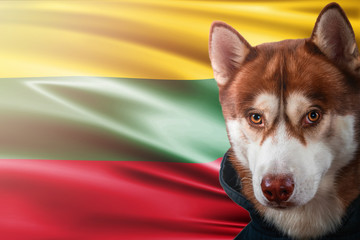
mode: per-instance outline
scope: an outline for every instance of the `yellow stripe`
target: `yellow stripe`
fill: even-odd
[[[169,79],[196,79],[213,78],[207,51],[209,27],[213,20],[222,20],[232,25],[253,45],[269,41],[276,41],[288,38],[304,38],[309,36],[318,14],[328,1],[269,1],[265,2],[249,1],[244,2],[232,1],[159,1],[131,0],[127,1],[0,1],[0,55],[1,77],[83,76],[83,75],[113,77]],[[359,16],[360,4],[356,1],[338,1],[347,13],[356,33],[360,34],[360,23]]]

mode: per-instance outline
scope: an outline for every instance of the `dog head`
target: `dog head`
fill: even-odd
[[[285,208],[304,205],[311,201],[317,193],[330,191],[338,170],[349,163],[353,158],[357,148],[357,123],[359,92],[360,60],[353,30],[343,10],[336,4],[330,4],[320,13],[310,38],[263,44],[253,47],[235,30],[227,24],[220,22],[213,23],[210,34],[209,53],[212,66],[219,89],[219,94],[231,146],[238,162],[251,171],[253,191],[257,201],[266,207]]]

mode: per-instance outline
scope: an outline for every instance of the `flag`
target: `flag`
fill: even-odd
[[[210,25],[215,20],[225,21],[236,29],[253,45],[290,38],[309,38],[318,14],[327,3],[326,1],[261,1],[144,1],[44,1],[5,1],[0,3],[0,50],[1,54],[0,89],[0,230],[3,239],[233,239],[250,220],[248,213],[229,199],[219,185],[218,174],[221,157],[230,148],[218,98],[218,90],[212,74],[207,50]],[[352,1],[340,1],[353,26],[355,33],[359,32],[359,5]]]

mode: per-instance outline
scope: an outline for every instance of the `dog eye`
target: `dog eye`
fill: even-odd
[[[305,124],[313,124],[319,121],[321,117],[321,115],[319,111],[315,110],[308,112],[304,120]]]
[[[254,113],[255,114],[251,114],[250,117],[250,122],[253,124],[257,125],[261,125],[263,121],[262,120],[262,116],[260,114]]]

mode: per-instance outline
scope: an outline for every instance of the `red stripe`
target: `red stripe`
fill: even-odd
[[[152,162],[116,161],[71,161],[49,160],[0,160],[0,231],[3,239],[145,239],[233,239],[236,235],[250,220],[247,212],[230,200],[223,191],[218,181],[218,172],[221,159],[213,162],[204,164],[186,163]]]

